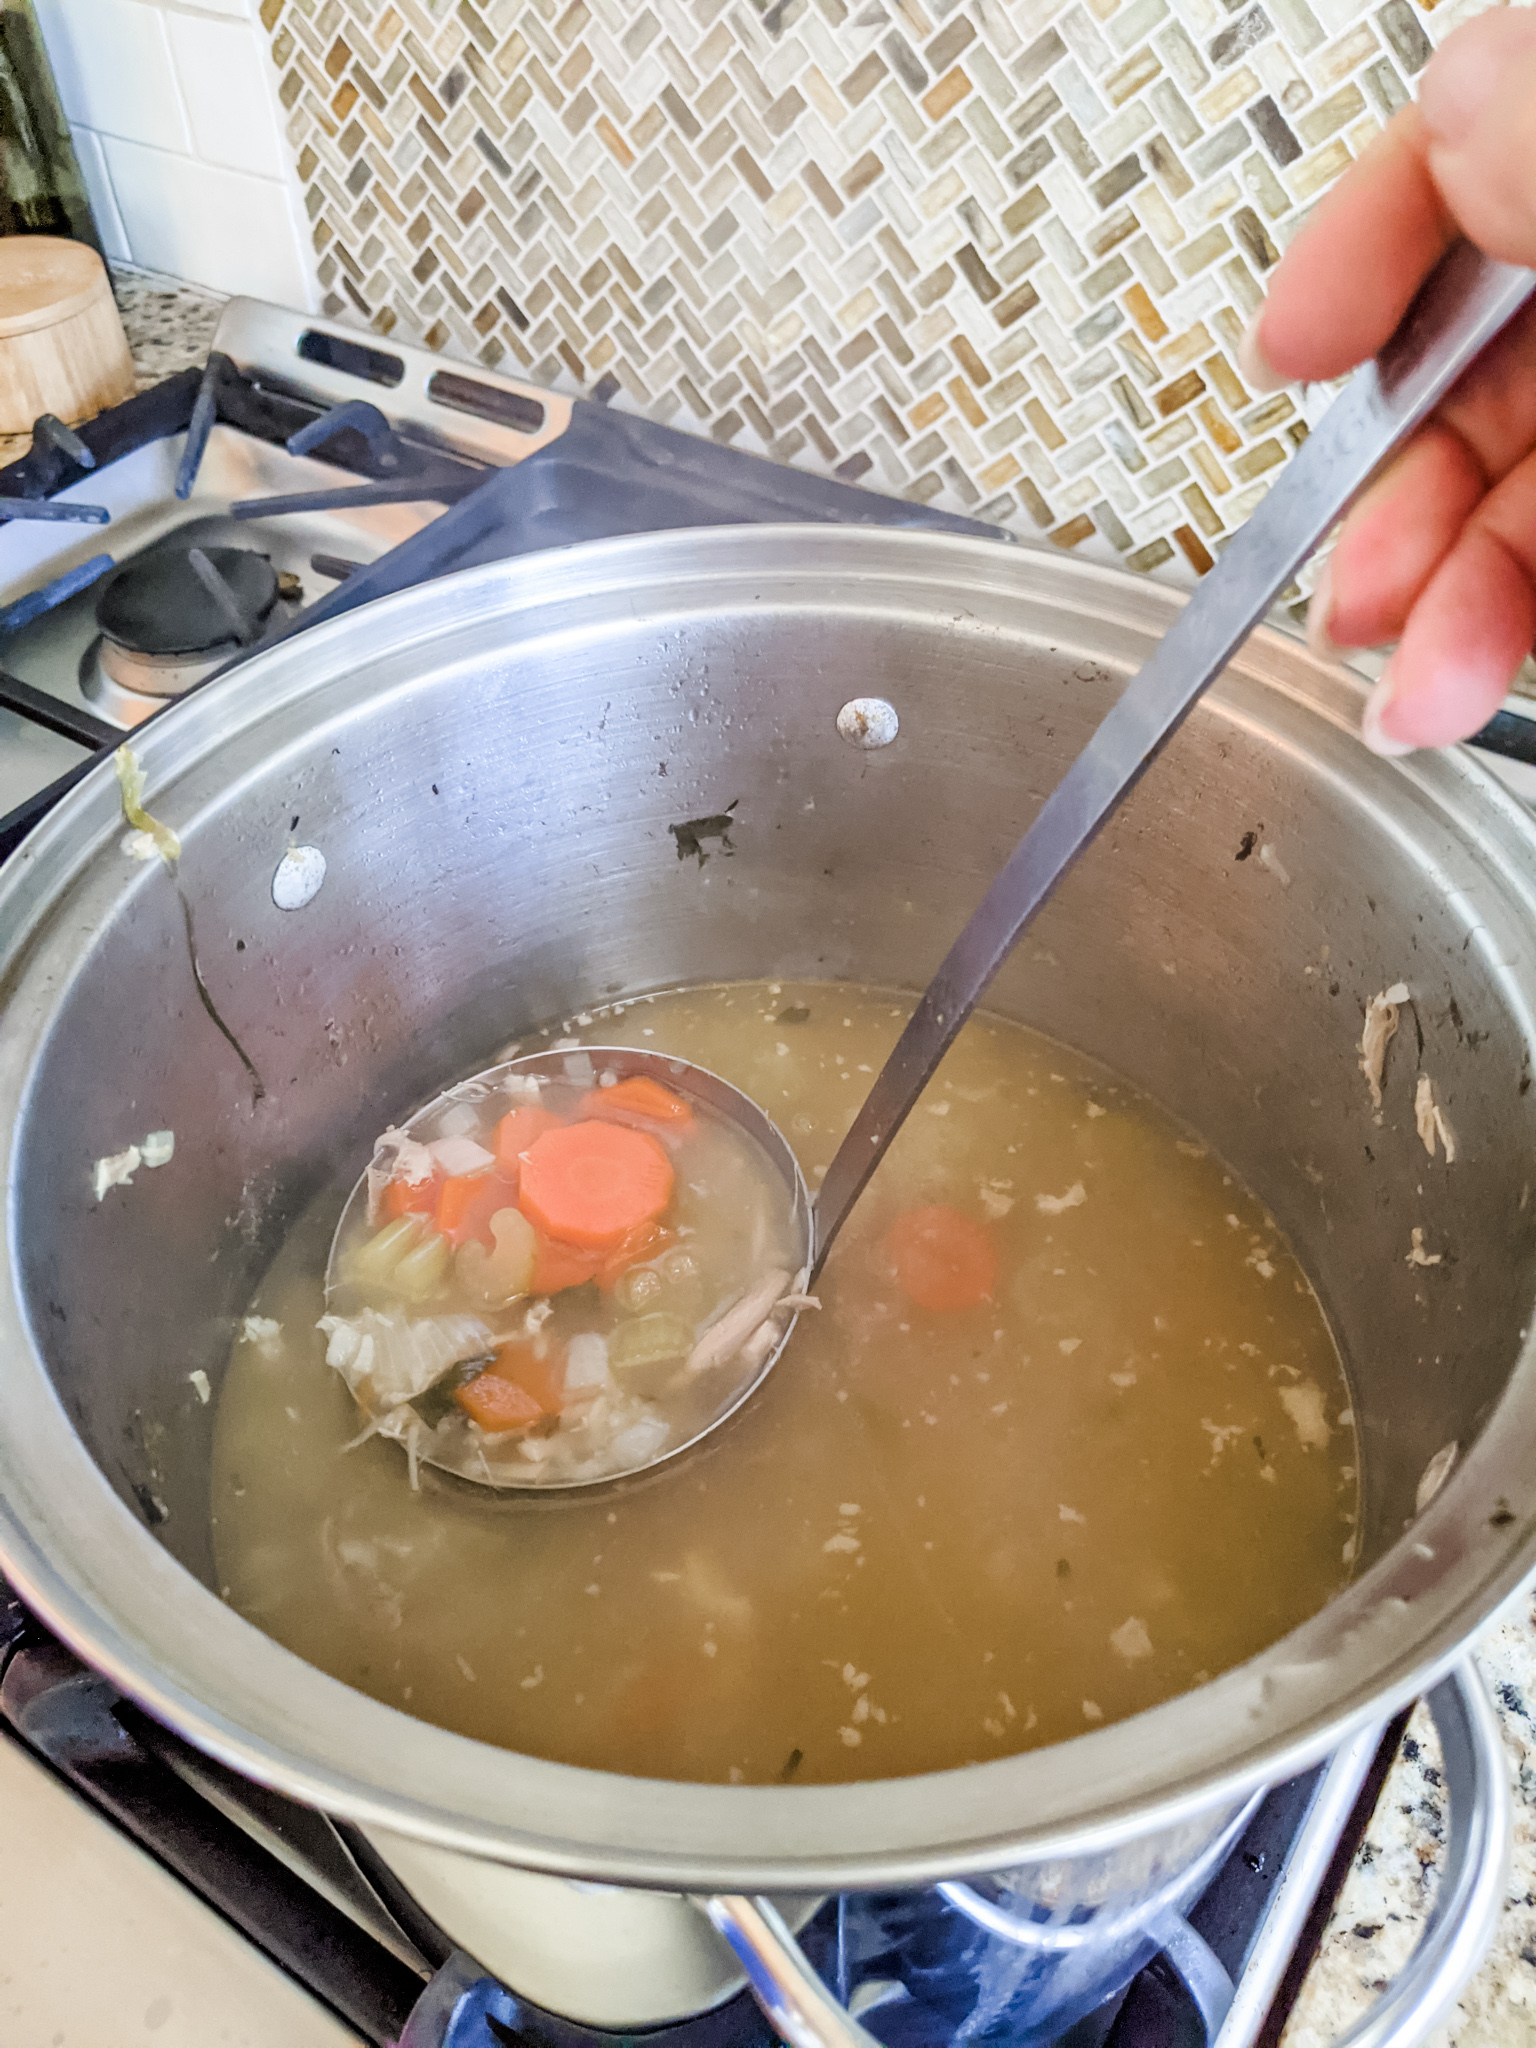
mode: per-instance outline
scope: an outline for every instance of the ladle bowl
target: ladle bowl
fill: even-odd
[[[759,1322],[742,1329],[742,1342],[698,1378],[696,1400],[683,1385],[670,1403],[629,1402],[670,1425],[659,1447],[616,1463],[592,1452],[588,1470],[546,1469],[530,1455],[545,1437],[483,1438],[450,1400],[441,1418],[414,1405],[420,1396],[385,1404],[371,1397],[371,1379],[358,1371],[355,1349],[332,1341],[332,1362],[344,1371],[366,1421],[364,1433],[389,1435],[403,1443],[413,1477],[417,1463],[432,1465],[464,1480],[502,1490],[554,1493],[609,1485],[673,1460],[714,1432],[753,1395],[780,1356],[799,1317],[796,1308],[770,1306]],[[539,1052],[509,1059],[457,1083],[415,1111],[386,1138],[426,1142],[462,1134],[467,1116],[478,1122],[492,1105],[522,1099],[528,1082],[596,1088],[634,1077],[648,1078],[731,1124],[754,1144],[785,1184],[789,1230],[795,1246],[785,1293],[793,1299],[809,1273],[814,1249],[812,1200],[795,1154],[782,1133],[751,1098],[708,1069],[664,1054],[619,1047],[585,1046]],[[364,1298],[347,1267],[370,1214],[371,1165],[355,1183],[339,1218],[327,1262],[325,1286],[327,1309],[355,1310]],[[699,1341],[738,1309],[765,1277],[754,1269],[741,1273],[739,1287],[695,1331]],[[607,1416],[594,1401],[560,1426],[584,1433]],[[482,1328],[525,1318],[532,1297],[522,1297],[497,1315],[488,1313]],[[385,1304],[397,1330],[408,1327],[410,1304]],[[428,1393],[452,1382],[457,1363],[448,1365]],[[475,1361],[475,1338],[465,1338],[464,1365]],[[481,1319],[466,1315],[453,1319],[468,1327]],[[509,1328],[498,1332],[498,1341],[511,1341]]]

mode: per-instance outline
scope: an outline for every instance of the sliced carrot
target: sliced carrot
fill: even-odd
[[[583,1097],[578,1107],[581,1116],[652,1130],[669,1130],[680,1135],[692,1127],[695,1121],[693,1110],[685,1100],[648,1076],[632,1076],[607,1087],[593,1090]]]
[[[449,1178],[441,1183],[436,1210],[437,1229],[455,1249],[472,1239],[491,1247],[490,1218],[501,1209],[516,1207],[517,1187],[515,1178],[493,1168],[476,1174]]]
[[[541,1414],[551,1416],[561,1414],[565,1404],[564,1384],[565,1354],[563,1346],[548,1344],[543,1356],[538,1355],[534,1346],[527,1343],[513,1343],[501,1348],[490,1371],[511,1381],[538,1402]]]
[[[595,1277],[603,1255],[598,1252],[564,1243],[536,1230],[537,1242],[536,1263],[529,1284],[529,1292],[536,1296],[548,1296],[585,1283]]]
[[[546,1132],[561,1127],[563,1120],[553,1112],[537,1104],[526,1104],[514,1109],[501,1119],[496,1128],[494,1144],[498,1162],[504,1168],[516,1173],[519,1156]]]
[[[600,1121],[587,1120],[544,1133],[521,1155],[520,1208],[538,1228],[560,1241],[604,1252],[663,1214],[671,1199],[674,1178],[672,1166],[661,1143],[651,1134]]]
[[[600,1255],[601,1261],[594,1274],[599,1286],[605,1293],[611,1291],[626,1271],[643,1260],[656,1256],[673,1241],[673,1233],[663,1226],[648,1224],[629,1234],[608,1252]]]
[[[434,1173],[413,1184],[403,1180],[395,1180],[388,1183],[383,1191],[382,1210],[386,1218],[393,1220],[408,1214],[435,1215],[442,1177]]]
[[[949,1206],[933,1206],[911,1210],[898,1217],[885,1238],[885,1250],[894,1267],[899,1286],[917,1306],[934,1311],[951,1311],[970,1307],[991,1296],[996,1282],[998,1256],[989,1230]]]
[[[493,1371],[487,1371],[455,1390],[454,1399],[481,1429],[493,1434],[529,1426],[543,1418],[544,1411],[536,1397],[520,1384]]]

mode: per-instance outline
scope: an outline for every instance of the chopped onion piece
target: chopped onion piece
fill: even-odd
[[[135,1173],[144,1162],[138,1145],[130,1145],[121,1152],[98,1159],[93,1170],[93,1189],[96,1199],[99,1203],[112,1187],[131,1185]]]
[[[494,1154],[464,1135],[442,1137],[426,1148],[439,1168],[451,1178],[467,1177],[485,1171],[495,1164]]]
[[[129,826],[149,835],[167,866],[174,866],[181,853],[180,841],[173,830],[147,813],[143,807],[145,788],[145,772],[132,747],[125,742],[114,753],[114,768],[120,788],[122,809]]]
[[[645,1415],[622,1430],[612,1443],[607,1462],[620,1471],[643,1464],[656,1457],[668,1441],[671,1433],[669,1424],[658,1416]]]
[[[341,1373],[367,1410],[392,1409],[423,1394],[455,1364],[494,1352],[497,1343],[488,1327],[476,1317],[454,1314],[409,1320],[404,1315],[368,1309],[352,1318],[327,1315],[316,1326],[328,1337],[327,1363]]]
[[[384,1190],[393,1182],[400,1181],[410,1186],[417,1186],[431,1178],[436,1166],[429,1146],[409,1138],[391,1125],[377,1140],[367,1172],[368,1221],[375,1225],[382,1219]]]
[[[599,1333],[583,1332],[573,1337],[568,1343],[564,1379],[564,1390],[567,1400],[593,1398],[609,1385],[609,1362],[607,1341]]]

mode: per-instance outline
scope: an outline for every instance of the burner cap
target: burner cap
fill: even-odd
[[[194,654],[252,637],[269,615],[278,596],[278,578],[268,557],[252,550],[226,546],[206,546],[199,551],[215,569],[249,630],[247,636],[237,635],[229,612],[196,572],[189,548],[158,548],[125,565],[104,582],[96,606],[97,622],[109,639],[137,653],[158,656]]]

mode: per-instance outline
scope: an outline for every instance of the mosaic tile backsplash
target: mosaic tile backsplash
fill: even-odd
[[[1409,96],[1436,40],[1474,6],[1450,0],[1431,12],[1402,0],[1123,0],[261,0],[329,313],[771,455],[1146,570],[1202,574],[1308,430],[1296,397],[1250,395],[1236,370],[1236,346],[1271,268],[1310,206]]]

